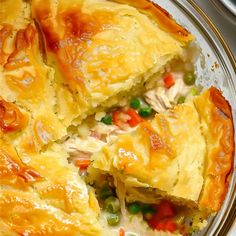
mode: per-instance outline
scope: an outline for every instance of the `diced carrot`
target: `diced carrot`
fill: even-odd
[[[123,228],[120,228],[119,231],[119,236],[125,236],[125,232]]]
[[[143,120],[135,110],[131,108],[130,107],[127,111],[123,110],[118,110],[113,112],[112,117],[113,123],[117,126],[122,128],[122,125],[127,124],[131,127],[135,127],[136,126],[141,122],[143,121]],[[123,114],[127,115],[131,118],[126,121],[122,121],[120,117]]]
[[[153,229],[162,231],[166,231],[173,232],[177,230],[177,225],[172,219],[168,219],[159,221],[156,221],[153,219],[148,222],[150,227]]]
[[[170,73],[168,73],[164,78],[164,85],[167,89],[168,88],[172,87],[175,83],[175,81],[172,74]]]
[[[174,221],[173,218],[176,214],[175,213],[174,207],[172,203],[166,200],[163,200],[162,202],[154,207],[156,210],[156,212],[148,222],[151,228],[158,230],[168,231],[172,232],[176,231],[177,227],[177,225]]]
[[[77,161],[76,159],[75,166],[76,166],[80,168],[82,170],[86,170],[88,167],[90,163],[90,160],[86,159],[78,159]]]
[[[126,113],[131,117],[131,119],[127,121],[130,126],[133,127],[137,126],[139,123],[143,121],[143,120],[135,110],[131,108],[129,108]]]
[[[154,229],[162,231],[165,231],[165,222],[156,222],[155,228]]]
[[[172,203],[166,200],[164,200],[158,205],[157,209],[158,213],[161,217],[162,218],[170,217],[174,217],[175,215],[174,207]]]
[[[166,231],[173,232],[177,230],[177,224],[172,220],[166,220],[165,225],[165,229]]]
[[[113,122],[116,126],[120,126],[120,115],[121,111],[117,110],[118,111],[114,111],[112,114],[112,118]]]
[[[164,228],[164,223],[160,221],[154,217],[152,217],[148,222],[149,226],[153,229],[159,230],[163,230]]]

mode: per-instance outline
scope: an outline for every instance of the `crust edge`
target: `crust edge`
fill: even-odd
[[[211,148],[208,149],[208,162],[213,162],[214,164],[210,164],[206,167],[205,176],[207,176],[204,188],[203,189],[199,203],[200,208],[215,212],[219,211],[225,199],[226,195],[228,191],[230,181],[233,171],[233,164],[235,151],[234,142],[234,136],[235,134],[234,129],[232,112],[231,107],[228,101],[224,98],[222,94],[217,88],[211,87],[209,90],[209,99],[213,105],[210,111],[211,117],[211,123],[209,127],[210,128],[216,124],[221,124],[222,134],[219,130],[219,146],[218,150]],[[213,130],[210,130],[212,136],[216,135]],[[222,159],[221,153],[225,154]]]

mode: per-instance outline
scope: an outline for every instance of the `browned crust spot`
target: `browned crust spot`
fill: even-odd
[[[112,1],[124,4],[127,4],[132,6],[147,14],[153,16],[156,21],[160,27],[164,30],[168,32],[175,38],[181,42],[183,43],[187,43],[193,40],[194,36],[186,29],[177,23],[169,13],[164,9],[157,4],[152,2],[149,0],[134,0],[136,1],[130,0],[110,0]]]

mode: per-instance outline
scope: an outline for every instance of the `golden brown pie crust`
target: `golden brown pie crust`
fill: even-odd
[[[149,14],[153,17],[154,16],[156,21],[162,29],[168,31],[172,36],[181,41],[184,43],[188,42],[193,40],[194,36],[186,29],[177,23],[169,13],[169,12],[164,9],[157,4],[149,0],[138,0],[134,1],[130,0],[112,0],[115,2],[126,4],[128,4],[144,12]]]
[[[203,133],[205,137],[207,145],[207,156],[205,166],[205,182],[199,203],[200,207],[213,211],[218,211],[223,203],[224,200],[227,193],[230,179],[233,170],[234,146],[234,130],[232,114],[230,105],[219,90],[213,87],[205,92],[203,96],[196,100],[195,104],[200,114],[201,118]]]

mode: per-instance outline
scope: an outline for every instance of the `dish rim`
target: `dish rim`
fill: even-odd
[[[236,96],[236,59],[233,53],[221,32],[204,11],[196,2],[195,0],[190,0],[186,1],[180,0],[174,0],[173,2],[182,10],[190,16],[191,14],[191,19],[195,22],[203,33],[207,30],[200,22],[192,12],[187,9],[189,7],[183,7],[187,4],[191,4],[190,5],[196,12],[205,21],[204,23],[209,27],[212,32],[207,32],[206,36],[210,38],[213,43],[215,43],[212,34],[219,40],[219,43],[227,57],[232,67],[234,73],[232,88]],[[233,225],[236,218],[236,183],[235,154],[234,157],[234,163],[233,168],[234,170],[231,178],[231,182],[229,188],[227,196],[226,195],[224,206],[226,202],[226,209],[221,209],[223,210],[218,220],[216,216],[212,219],[211,219],[206,229],[203,231],[205,235],[217,235],[221,236],[226,235],[232,230]],[[236,114],[233,110],[234,115],[233,121],[235,127],[236,125]],[[227,65],[227,67],[230,71],[230,65]],[[224,59],[224,55],[220,55],[223,57]]]
[[[213,22],[210,17],[208,17],[204,10],[194,1],[196,0],[188,0],[188,1],[195,9],[206,21],[206,22],[210,27],[212,29],[216,36],[220,41],[229,59],[230,60],[235,73],[236,73],[236,58],[233,53],[228,44],[224,38],[224,37],[220,31],[217,27]],[[175,0],[176,2],[180,0]]]

